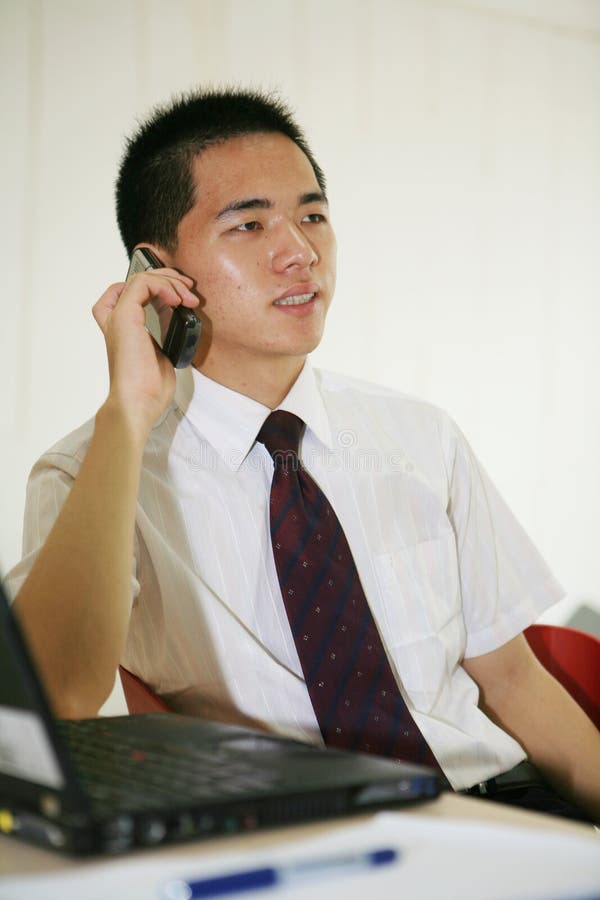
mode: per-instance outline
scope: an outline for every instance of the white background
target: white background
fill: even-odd
[[[108,389],[103,344],[89,310],[108,283],[124,278],[127,262],[114,222],[113,183],[125,135],[151,105],[193,85],[233,83],[277,89],[291,102],[328,177],[333,217],[339,240],[339,283],[325,338],[315,362],[425,397],[447,409],[462,427],[489,472],[573,598],[554,615],[560,620],[582,603],[600,608],[600,424],[598,343],[600,327],[600,1],[591,0],[474,0],[465,3],[421,0],[105,0],[0,0],[2,326],[0,330],[1,462],[0,572],[18,561],[26,476],[36,456],[95,411]]]

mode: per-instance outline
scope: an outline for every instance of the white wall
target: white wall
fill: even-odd
[[[599,528],[600,368],[596,353],[600,321],[600,7],[598,0],[473,0],[467,3],[420,0],[62,0],[0,0],[2,326],[0,333],[2,512],[0,519],[0,571],[18,559],[26,476],[37,454],[96,410],[107,386],[102,340],[89,312],[105,285],[124,276],[126,262],[114,224],[112,189],[124,135],[151,104],[199,82],[236,82],[280,88],[293,104],[327,173],[340,247],[340,285],[318,362],[424,396],[447,408],[460,423],[491,474],[572,595],[572,606],[584,601],[600,606]]]

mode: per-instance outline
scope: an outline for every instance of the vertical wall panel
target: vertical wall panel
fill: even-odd
[[[32,316],[26,298],[31,269],[29,254],[31,221],[36,190],[35,175],[35,162],[37,155],[36,139],[39,134],[35,53],[38,48],[38,32],[30,3],[0,7],[0,56],[5,60],[12,77],[0,80],[0,105],[3,121],[3,163],[0,168],[2,204],[2,216],[0,220],[0,241],[6,266],[4,288],[2,326],[0,330],[0,357],[5,363],[7,376],[2,383],[2,412],[0,420],[3,435],[9,437],[22,430],[20,397],[24,395],[23,370],[29,362],[30,350],[28,342],[20,339],[26,332]]]
[[[135,93],[135,59],[132,55],[134,24],[130,6],[71,0],[38,4],[41,33],[40,72],[40,118],[35,216],[33,227],[33,262],[32,303],[38,327],[34,330],[32,379],[37,388],[31,401],[30,425],[55,441],[63,431],[94,412],[106,389],[103,341],[90,313],[92,304],[108,284],[123,277],[126,262],[114,228],[113,182],[124,129],[130,127],[132,103]],[[48,396],[65,398],[64,404],[48,404]]]
[[[23,453],[29,411],[31,351],[30,340],[34,326],[30,302],[31,263],[29,250],[33,210],[36,194],[35,167],[38,106],[36,102],[38,91],[35,75],[37,40],[37,30],[31,3],[0,4],[0,53],[5,77],[0,78],[0,108],[2,112],[2,163],[0,170],[2,209],[0,220],[0,245],[2,249],[2,325],[0,333],[0,451],[2,459],[3,481],[0,487],[0,576],[18,556],[20,545],[20,519],[29,464]]]

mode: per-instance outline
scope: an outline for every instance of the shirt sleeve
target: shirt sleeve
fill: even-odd
[[[23,529],[22,558],[7,575],[5,581],[8,595],[13,601],[26,579],[58,516],[70,492],[79,468],[78,458],[63,454],[50,452],[41,457],[31,471],[27,486]],[[132,562],[131,584],[132,598],[134,602],[141,589],[136,577],[136,553]]]
[[[450,442],[449,501],[448,512],[456,537],[463,612],[467,637],[464,657],[474,657],[494,650],[514,637],[535,621],[549,607],[564,597],[565,590],[555,578],[544,560],[497,490],[460,431],[454,425]]]

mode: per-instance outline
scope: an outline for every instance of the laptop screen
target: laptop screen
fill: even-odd
[[[24,642],[8,602],[5,591],[0,583],[0,774],[21,779],[51,788],[62,789],[65,784],[61,763],[49,737],[49,724],[50,712]]]

